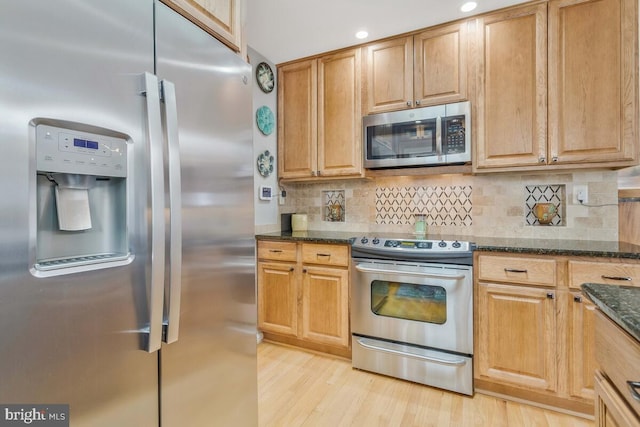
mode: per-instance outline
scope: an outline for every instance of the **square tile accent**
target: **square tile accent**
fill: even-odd
[[[527,226],[566,226],[564,209],[565,201],[566,186],[562,184],[560,185],[533,185],[525,187],[526,198],[525,203],[525,221]],[[556,205],[557,209],[557,213],[550,224],[540,224],[533,211],[534,206],[538,203],[552,203]]]
[[[422,187],[376,187],[376,224],[413,224],[415,214],[425,214],[427,226],[472,226],[472,205],[471,201],[472,187],[468,186]]]
[[[323,191],[323,221],[336,222],[345,222],[345,190],[332,190],[330,191]]]

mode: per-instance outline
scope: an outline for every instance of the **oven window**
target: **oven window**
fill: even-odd
[[[373,313],[382,316],[439,324],[444,324],[446,320],[446,290],[441,286],[421,285],[398,282],[375,280],[371,284],[371,309]]]

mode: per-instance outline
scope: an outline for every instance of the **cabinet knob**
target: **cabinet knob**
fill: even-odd
[[[558,156],[553,156],[552,158],[552,162],[556,163],[557,161],[558,163]]]
[[[412,105],[412,101],[407,101],[406,104],[407,106],[411,107]]]
[[[554,299],[555,297],[554,293],[550,292],[548,293],[546,294],[548,295],[546,295],[548,299]]]
[[[290,267],[289,271],[291,272],[295,271],[295,268],[294,267]]]
[[[545,163],[546,161],[546,157],[542,156],[540,156],[539,159],[539,163]]]
[[[415,101],[416,105],[421,105],[421,101],[419,100],[417,100]]]
[[[574,302],[581,303],[582,301],[582,297],[579,295],[574,295]]]

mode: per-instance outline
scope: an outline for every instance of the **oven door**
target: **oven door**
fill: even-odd
[[[352,265],[352,332],[357,335],[416,345],[471,355],[473,351],[472,267],[441,264],[422,264],[360,259],[354,259]]]

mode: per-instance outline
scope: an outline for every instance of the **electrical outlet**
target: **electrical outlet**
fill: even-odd
[[[586,185],[574,185],[573,188],[573,203],[576,204],[587,204],[588,202],[588,186]]]

